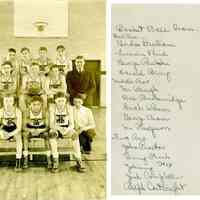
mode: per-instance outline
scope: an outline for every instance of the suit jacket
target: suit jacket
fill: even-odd
[[[71,97],[73,97],[77,95],[79,93],[85,93],[87,95],[91,94],[96,88],[95,80],[94,79],[91,73],[87,71],[82,71],[80,74],[77,70],[73,70],[69,72],[68,72],[66,77],[67,87],[69,93]]]

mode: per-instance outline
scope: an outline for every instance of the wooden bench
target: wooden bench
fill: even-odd
[[[31,138],[29,144],[29,154],[30,160],[33,160],[33,155],[46,155],[46,151],[44,143],[44,139],[40,138]],[[72,140],[68,138],[63,139],[59,138],[58,140],[57,138],[58,145],[58,149],[59,155],[68,155],[70,156],[70,160],[73,160],[73,156],[74,150],[71,141]],[[0,156],[9,155],[15,155],[16,153],[16,143],[15,141],[1,140],[0,141]]]

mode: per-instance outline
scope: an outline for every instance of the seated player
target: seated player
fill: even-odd
[[[32,60],[30,49],[26,47],[23,47],[20,52],[21,53],[21,57],[19,63],[19,70],[20,76],[22,76],[28,73],[29,72],[29,68],[31,65],[33,61],[33,58]]]
[[[40,74],[43,75],[47,76],[50,70],[50,68],[52,64],[52,63],[51,59],[47,57],[47,53],[48,51],[46,47],[40,47],[39,50],[39,58],[36,59],[36,62],[39,64],[40,68]]]
[[[14,96],[10,95],[3,97],[3,106],[0,110],[0,139],[6,139],[4,140],[10,139],[14,137],[16,141],[16,165],[15,170],[17,171],[21,171],[21,167],[22,149],[22,140],[21,136],[22,124],[22,114],[20,110],[16,107]]]
[[[83,100],[81,96],[77,95],[74,99],[74,117],[75,129],[78,133],[79,135],[79,139],[81,147],[82,152],[88,154],[91,152],[92,148],[91,144],[96,134],[95,131],[95,123],[93,115],[91,110],[83,105]]]
[[[68,58],[66,54],[65,47],[62,45],[58,45],[56,49],[57,54],[55,63],[59,68],[60,71],[65,75],[70,71],[72,71],[72,61]]]
[[[53,100],[55,94],[59,92],[64,92],[65,94],[67,90],[66,85],[65,76],[61,73],[59,71],[58,67],[55,65],[54,64],[51,68],[49,75],[46,79],[46,92],[48,99],[49,102],[51,103]]]
[[[39,95],[43,98],[44,102],[44,106],[46,106],[46,102],[45,87],[45,81],[44,77],[40,75],[39,66],[36,62],[32,63],[29,69],[29,73],[23,76],[22,82],[21,89],[20,93],[22,94],[20,97],[20,107],[23,111],[25,108],[25,106],[28,102],[30,98],[28,98],[35,95]]]
[[[60,137],[64,139],[71,139],[75,153],[74,154],[77,164],[77,171],[80,172],[84,172],[85,170],[82,163],[81,157],[80,146],[78,136],[74,129],[73,113],[73,109],[71,106],[68,102],[66,97],[64,93],[58,92],[55,96],[55,106],[53,103],[49,108],[50,124],[49,141],[52,152],[53,158],[53,172],[57,172],[58,170],[58,156],[57,143],[55,139],[55,136]]]
[[[33,96],[31,99],[30,104],[27,108],[26,112],[25,112],[23,128],[24,129],[23,134],[23,141],[24,149],[23,153],[24,157],[24,162],[23,167],[24,169],[28,168],[28,153],[29,139],[33,138],[34,137],[39,137],[44,139],[45,141],[45,146],[47,150],[47,158],[48,166],[52,165],[51,164],[50,161],[51,161],[50,157],[50,153],[48,141],[48,114],[45,110],[43,106],[43,101],[41,97],[39,96]]]
[[[15,95],[17,91],[17,76],[16,71],[13,70],[13,67],[11,62],[10,61],[6,61],[1,65],[0,82],[0,95],[2,96],[6,94],[11,94]]]

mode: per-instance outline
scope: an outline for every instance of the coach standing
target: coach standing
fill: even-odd
[[[85,61],[83,56],[77,56],[75,60],[75,69],[71,70],[73,71],[68,72],[67,77],[66,75],[67,88],[70,95],[70,101],[73,105],[73,98],[78,95],[82,97],[83,100],[84,98],[84,105],[89,106],[91,106],[92,102],[91,101],[88,97],[90,95],[95,91],[96,87],[95,81],[94,78],[90,72],[84,70]]]

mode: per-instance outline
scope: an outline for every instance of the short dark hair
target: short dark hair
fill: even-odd
[[[61,49],[65,50],[65,47],[62,45],[58,45],[56,49],[56,50]]]
[[[54,97],[54,99],[60,98],[64,98],[62,97],[66,98],[66,96],[64,92],[57,92]]]
[[[80,100],[84,101],[83,97],[79,94],[77,94],[72,98],[75,99],[82,99]]]
[[[47,51],[47,47],[42,46],[42,47],[39,48],[39,51]]]
[[[12,48],[10,48],[9,47],[8,52],[11,52],[16,53],[16,49]]]
[[[58,65],[54,64],[53,63],[50,67],[50,71],[51,70],[55,68],[59,69]]]
[[[81,59],[85,60],[84,56],[79,55],[79,56],[76,57],[75,60],[80,59]]]
[[[31,66],[35,66],[35,65],[39,66],[40,65],[36,62],[33,62],[32,61]]]
[[[10,65],[11,68],[13,68],[13,66],[11,62],[10,61],[7,61],[3,62],[1,66],[8,65]]]
[[[41,96],[37,95],[34,96],[33,95],[30,101],[30,103],[37,101],[41,102],[42,104],[43,102],[43,100]]]
[[[23,47],[20,51],[21,53],[25,51],[28,51],[30,54],[30,49],[26,47]]]

